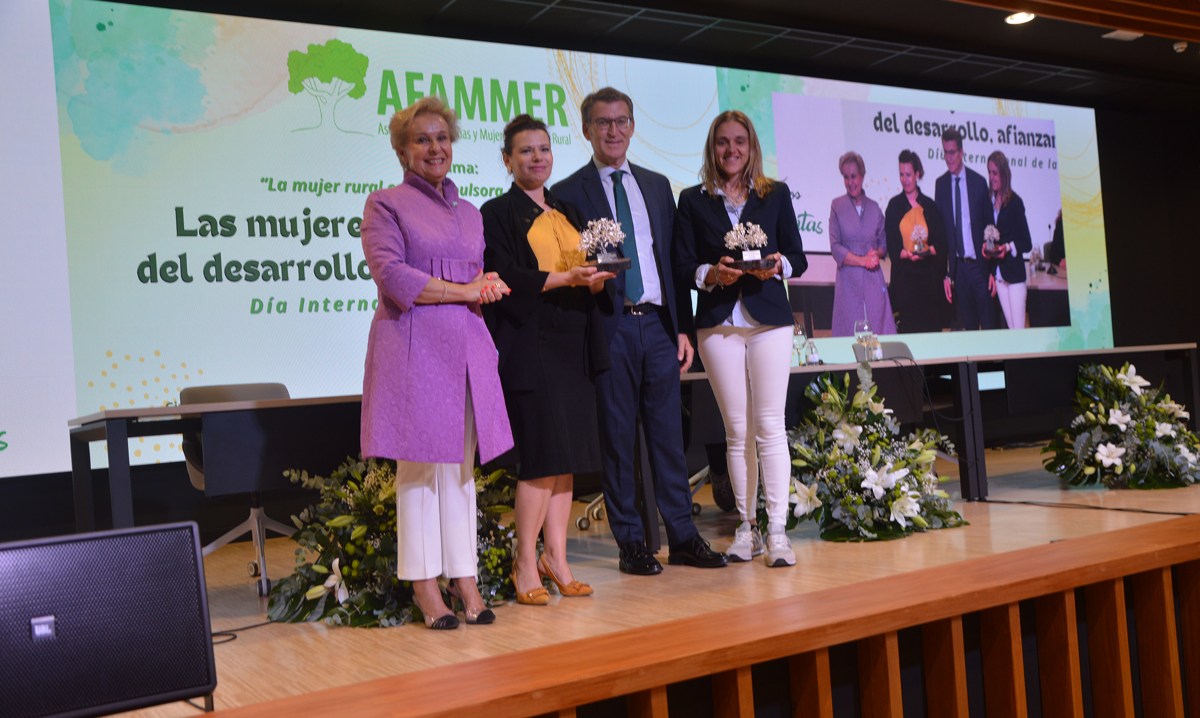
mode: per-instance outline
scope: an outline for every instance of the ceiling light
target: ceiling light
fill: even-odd
[[[1018,12],[1008,15],[1005,19],[1006,24],[1017,25],[1028,23],[1036,18],[1035,14],[1027,12]]]
[[[1131,41],[1139,39],[1144,36],[1142,33],[1138,32],[1123,30],[1114,30],[1101,36],[1106,39],[1121,41]]]

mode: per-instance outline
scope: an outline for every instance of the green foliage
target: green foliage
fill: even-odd
[[[291,51],[288,55],[287,62],[289,74],[288,90],[294,94],[313,89],[306,81],[312,79],[331,86],[337,79],[344,83],[336,94],[348,96],[355,99],[361,98],[366,92],[365,78],[369,60],[366,56],[356,51],[349,43],[336,39],[332,39],[323,45],[309,44],[307,52]]]
[[[299,545],[294,573],[274,585],[268,603],[268,618],[280,622],[324,621],[333,625],[366,626],[392,626],[416,620],[421,616],[412,599],[411,583],[397,579],[395,461],[348,459],[326,478],[295,470],[284,472],[293,482],[320,492],[320,500],[291,519],[298,529],[293,537]],[[479,590],[486,602],[510,598],[514,530],[499,523],[500,516],[512,508],[514,489],[512,477],[502,470],[485,475],[476,469],[479,568]]]
[[[1043,452],[1052,455],[1044,461],[1045,468],[1070,484],[1143,489],[1179,487],[1193,484],[1200,480],[1200,466],[1197,462],[1200,442],[1185,422],[1191,415],[1159,387],[1151,389],[1149,382],[1137,375],[1134,365],[1125,363],[1118,372],[1104,365],[1086,365],[1079,370],[1075,403],[1076,414],[1068,428],[1060,429]]]
[[[918,531],[964,526],[966,522],[953,509],[947,493],[940,489],[935,467],[936,452],[940,449],[953,454],[953,447],[948,438],[930,429],[919,429],[901,437],[900,427],[877,394],[868,364],[859,366],[859,388],[851,398],[849,374],[837,381],[828,374],[818,376],[805,391],[816,406],[812,416],[789,434],[793,471],[789,529],[799,520],[810,519],[819,522],[821,538],[834,541],[864,541],[900,538]],[[765,527],[765,511],[760,510],[759,523]]]

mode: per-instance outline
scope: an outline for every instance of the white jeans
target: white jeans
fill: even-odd
[[[465,415],[466,427],[462,463],[440,464],[397,461],[396,494],[398,534],[398,577],[402,580],[422,580],[444,575],[448,578],[477,576],[477,525],[474,465],[476,438],[470,394],[468,389]]]
[[[765,325],[749,328],[724,326],[698,330],[698,349],[723,418],[726,436],[728,469],[738,511],[743,520],[756,523],[759,460],[761,460],[769,523],[782,525],[786,521],[791,470],[784,415],[792,347],[792,328]],[[747,449],[747,437],[753,437],[757,445],[757,453],[753,443]]]
[[[1013,329],[1021,329],[1026,327],[1026,310],[1027,286],[1026,282],[1009,283],[997,276],[996,280],[997,294],[1008,328]]]

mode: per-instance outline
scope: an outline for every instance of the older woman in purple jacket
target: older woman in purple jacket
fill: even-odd
[[[513,444],[497,370],[497,352],[479,311],[481,304],[497,301],[509,290],[495,273],[481,272],[484,244],[481,213],[459,197],[455,184],[447,178],[458,129],[455,114],[436,97],[426,97],[395,115],[390,123],[391,143],[405,172],[403,184],[371,193],[365,205],[361,238],[370,270],[378,288],[379,304],[372,321],[365,365],[361,435],[363,455],[397,461],[398,577],[412,582],[415,600],[429,628],[456,628],[459,620],[443,601],[437,581],[441,574],[452,580],[451,593],[463,602],[467,624],[491,623],[495,615],[487,609],[477,589],[476,506],[473,472],[476,447],[485,462],[508,450]]]
[[[832,320],[832,337],[853,336],[857,320],[866,319],[875,334],[896,334],[896,327],[881,263],[888,253],[884,228],[884,214],[877,203],[866,196],[863,187],[865,163],[861,155],[850,150],[839,158],[839,167],[847,193],[832,200],[829,227],[830,251],[837,265]]]

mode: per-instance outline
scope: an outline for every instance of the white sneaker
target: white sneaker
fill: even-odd
[[[767,535],[765,564],[769,567],[795,566],[796,558],[786,533],[778,532]]]
[[[732,562],[744,562],[749,561],[755,556],[761,555],[764,551],[762,537],[757,527],[753,526],[748,522],[742,522],[736,530],[734,540],[725,552],[728,560]]]

